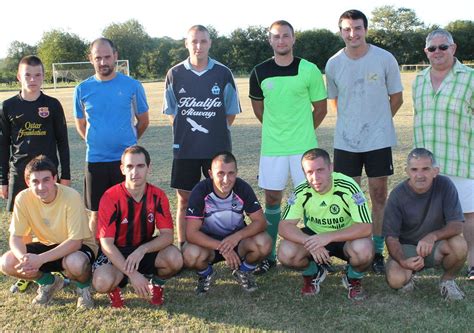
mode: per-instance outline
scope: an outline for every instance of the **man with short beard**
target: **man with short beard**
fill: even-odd
[[[77,132],[85,140],[87,147],[86,157],[84,195],[86,207],[91,213],[89,224],[91,231],[95,234],[99,202],[102,195],[108,188],[125,180],[120,170],[120,161],[122,153],[127,147],[135,145],[148,126],[149,122],[148,107],[144,90],[140,82],[115,71],[115,64],[118,58],[118,53],[112,41],[106,38],[99,38],[91,43],[89,59],[95,70],[95,75],[88,78],[77,86],[74,93],[74,112]]]
[[[268,224],[267,231],[273,239],[273,247],[272,252],[255,271],[257,275],[265,273],[276,264],[276,243],[281,212],[282,195],[287,183],[290,172],[294,187],[303,181],[305,177],[300,164],[302,154],[307,150],[318,146],[315,130],[322,122],[327,112],[326,103],[326,91],[321,73],[315,64],[311,63],[304,59],[293,56],[293,47],[295,42],[294,29],[289,22],[281,20],[273,23],[269,29],[269,42],[274,52],[273,57],[256,66],[252,71],[250,79],[250,90],[249,95],[255,115],[262,124],[262,136],[261,153],[258,176],[259,186],[265,190],[265,214]]]

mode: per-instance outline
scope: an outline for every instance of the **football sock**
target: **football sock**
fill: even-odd
[[[166,280],[162,279],[155,275],[154,275],[151,280],[152,284],[162,286],[166,283]]]
[[[83,289],[90,286],[91,285],[92,279],[89,279],[89,280],[83,283],[78,281],[75,281],[76,286],[80,289]]]
[[[383,254],[384,248],[384,237],[382,236],[373,235],[372,239],[373,239],[375,249],[375,253]]]
[[[353,269],[352,265],[349,265],[347,273],[347,277],[350,279],[361,279],[363,278],[365,274],[362,272],[358,272]]]
[[[311,259],[309,265],[307,269],[303,271],[302,275],[305,276],[313,276],[317,274],[319,270],[319,268],[315,261]]]
[[[267,231],[272,239],[272,250],[271,254],[266,258],[270,260],[276,261],[276,243],[278,235],[278,226],[280,221],[281,215],[281,210],[280,205],[265,205],[265,215],[267,222]]]
[[[43,273],[43,274],[39,279],[35,280],[36,283],[40,285],[49,285],[54,283],[54,276],[50,273]]]
[[[239,269],[241,271],[246,272],[253,271],[256,267],[256,265],[254,265],[250,264],[245,261],[244,261],[240,264]]]
[[[209,266],[205,269],[201,271],[198,271],[197,274],[201,276],[209,276],[211,273],[212,275],[213,269],[212,265],[207,265]]]

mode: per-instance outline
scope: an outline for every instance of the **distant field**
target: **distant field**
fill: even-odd
[[[244,294],[232,279],[228,270],[222,265],[218,265],[219,280],[207,297],[199,298],[194,295],[195,275],[191,272],[186,272],[168,282],[166,290],[166,304],[161,310],[155,310],[128,291],[125,296],[129,308],[122,312],[109,310],[107,297],[100,295],[95,296],[98,307],[90,312],[75,312],[75,298],[70,287],[59,294],[51,307],[43,310],[32,308],[29,304],[34,295],[34,288],[30,288],[26,295],[10,295],[8,289],[13,280],[0,276],[0,331],[7,331],[177,331],[280,331],[303,332],[329,331],[358,332],[430,332],[435,331],[472,332],[474,284],[460,279],[460,285],[466,292],[467,298],[464,302],[446,303],[441,301],[437,287],[438,279],[436,271],[428,270],[422,274],[420,288],[412,295],[402,296],[388,288],[383,277],[370,274],[363,280],[370,296],[363,304],[355,304],[346,299],[338,274],[331,274],[322,285],[320,294],[316,297],[304,298],[300,296],[301,278],[298,273],[281,267],[258,279],[260,290],[251,295]],[[151,152],[153,170],[151,182],[163,188],[168,193],[173,211],[176,206],[176,196],[169,186],[170,171],[172,158],[171,150],[172,134],[168,119],[161,114],[163,87],[163,82],[144,84],[150,107],[151,124],[140,143]],[[232,129],[233,150],[238,159],[240,176],[250,182],[263,202],[263,192],[258,190],[256,181],[261,135],[261,128],[254,116],[249,101],[247,79],[237,79],[243,113],[238,116]],[[395,118],[399,144],[394,149],[395,175],[390,178],[390,189],[405,177],[403,170],[406,156],[412,146],[412,122],[411,83],[415,74],[402,74],[405,102]],[[85,151],[85,145],[75,131],[72,113],[72,88],[44,91],[62,101],[68,120],[71,150],[73,186],[81,192]],[[332,152],[333,134],[336,116],[331,110],[318,131],[320,146]],[[0,254],[7,250],[9,214],[0,210]],[[11,96],[16,92],[0,92],[0,101]],[[3,210],[5,202],[0,201]]]

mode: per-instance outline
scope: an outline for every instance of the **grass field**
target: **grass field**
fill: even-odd
[[[417,290],[411,295],[399,295],[387,286],[383,277],[370,274],[363,281],[369,293],[369,299],[362,303],[354,303],[348,300],[340,281],[340,273],[331,274],[322,285],[320,294],[316,297],[304,298],[300,296],[301,278],[299,273],[280,267],[257,279],[260,289],[252,295],[244,294],[223,265],[217,265],[219,279],[207,297],[199,298],[194,295],[195,275],[188,271],[168,282],[165,293],[166,305],[157,311],[128,290],[125,295],[128,308],[123,311],[110,310],[106,296],[95,295],[97,306],[93,311],[79,312],[75,311],[75,296],[71,287],[59,292],[52,306],[45,309],[33,308],[30,304],[36,289],[31,287],[25,295],[9,294],[8,289],[13,280],[0,275],[0,330],[5,331],[89,331],[94,330],[189,331],[281,331],[310,332],[318,330],[331,331],[446,331],[465,332],[472,331],[470,319],[474,317],[474,284],[459,278],[459,284],[466,293],[466,300],[456,303],[442,302],[437,287],[439,271],[429,270],[423,273]],[[151,182],[164,189],[169,196],[172,208],[176,208],[176,197],[169,184],[172,155],[171,151],[172,135],[168,119],[161,114],[163,83],[146,83],[145,87],[150,107],[151,125],[140,142],[151,152],[153,168]],[[243,112],[238,116],[232,129],[233,149],[239,163],[239,175],[252,185],[263,203],[263,192],[257,188],[256,181],[261,134],[260,127],[251,110],[246,79],[237,79]],[[404,165],[406,156],[412,146],[411,82],[414,74],[403,74],[405,102],[395,119],[399,143],[394,150],[395,175],[390,178],[390,189],[404,178]],[[72,186],[81,192],[85,150],[85,145],[74,129],[72,113],[72,89],[65,88],[55,91],[47,89],[46,93],[60,99],[67,114],[72,161]],[[332,151],[335,114],[330,111],[319,130],[318,136],[321,147]],[[7,251],[9,215],[2,210],[0,229],[0,253]],[[1,92],[0,100],[12,96],[15,92]],[[0,200],[3,209],[6,203]]]

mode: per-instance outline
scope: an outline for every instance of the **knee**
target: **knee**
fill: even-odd
[[[366,265],[370,264],[373,260],[374,256],[374,248],[372,240],[366,238],[358,239],[351,242],[348,250],[351,261],[350,259],[351,264],[355,264],[357,266]]]
[[[114,285],[114,280],[112,276],[111,275],[103,274],[97,272],[93,274],[92,284],[95,290],[99,293],[107,293],[111,291],[113,289]]]
[[[461,260],[465,259],[467,255],[468,249],[467,243],[464,237],[460,235],[457,235],[447,240],[448,245],[450,249],[451,254],[452,253]]]
[[[259,254],[264,257],[268,255],[271,252],[272,248],[272,240],[268,233],[264,232],[262,232],[255,237],[255,241]]]
[[[182,257],[183,263],[185,267],[190,268],[195,268],[197,265],[199,261],[201,261],[202,254],[198,247],[191,244],[188,244],[185,248]]]
[[[16,271],[15,267],[18,263],[18,261],[11,251],[7,251],[0,259],[0,269],[3,274],[8,275],[13,275]]]
[[[91,268],[90,263],[87,257],[84,253],[80,252],[75,252],[71,254],[66,256],[63,260],[63,266],[67,273],[70,274],[73,279],[84,275],[85,274],[90,273]]]
[[[293,267],[295,266],[296,257],[297,253],[296,249],[291,242],[290,242],[286,240],[282,240],[278,249],[277,254],[278,259],[282,264],[286,266]]]
[[[171,275],[173,275],[180,271],[183,266],[183,256],[181,253],[174,245],[170,245],[166,250],[166,254],[164,258],[165,264],[165,265],[169,270]]]
[[[411,276],[411,272],[405,272],[405,270],[400,267],[398,263],[391,259],[389,259],[386,265],[386,270],[385,275],[387,283],[391,289],[399,289],[403,287],[408,281]]]

